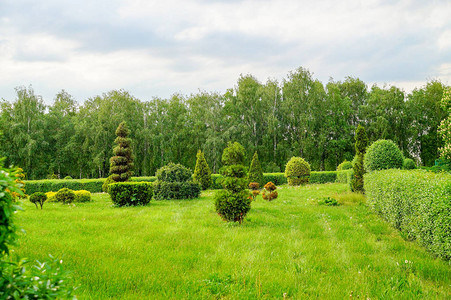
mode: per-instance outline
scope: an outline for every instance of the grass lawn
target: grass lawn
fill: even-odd
[[[226,223],[214,212],[214,191],[203,192],[201,198],[195,200],[153,201],[146,207],[114,208],[107,194],[94,194],[93,202],[69,206],[57,203],[46,203],[43,210],[37,210],[32,203],[23,202],[24,211],[18,213],[16,221],[27,233],[21,236],[14,252],[34,260],[45,260],[48,254],[63,258],[66,269],[70,270],[78,288],[77,293],[79,299],[224,299],[346,299],[350,298],[393,299],[445,299],[451,295],[451,264],[433,257],[414,242],[406,241],[365,205],[352,203],[336,207],[317,205],[315,199],[346,192],[348,187],[343,184],[324,184],[293,188],[285,186],[279,187],[279,198],[270,203],[258,198],[242,225]]]

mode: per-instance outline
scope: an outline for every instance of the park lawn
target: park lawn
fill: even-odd
[[[383,299],[445,299],[451,295],[451,267],[449,263],[435,258],[414,242],[406,241],[364,204],[352,203],[335,207],[318,205],[316,199],[348,192],[347,184],[314,184],[301,187],[279,186],[279,198],[267,203],[259,197],[242,225],[227,223],[221,220],[214,210],[214,191],[205,191],[198,200],[153,201],[146,207],[114,208],[107,194],[93,194],[93,202],[68,206],[57,203],[46,203],[43,210],[38,210],[29,202],[23,202],[24,211],[18,213],[16,221],[27,232],[21,236],[14,252],[34,260],[45,260],[48,254],[63,258],[65,268],[72,271],[75,284],[79,286],[76,293],[79,299],[276,299],[307,299],[311,298],[330,299],[358,298]]]

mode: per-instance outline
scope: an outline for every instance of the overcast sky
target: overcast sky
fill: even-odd
[[[358,77],[367,83],[394,84],[408,92],[436,78],[451,85],[451,1],[287,1],[269,1],[145,0],[79,0],[73,1],[51,0],[0,0],[0,97],[10,101],[15,99],[14,87],[32,85],[36,94],[42,95],[47,104],[52,103],[57,92],[64,89],[80,102],[113,89],[123,88],[143,101],[157,97],[167,98],[174,93],[190,94],[201,90],[222,92],[235,85],[240,74],[251,74],[264,83],[268,78],[282,80],[287,74],[301,66],[310,70],[316,78],[325,83],[330,79],[342,80],[347,76]]]

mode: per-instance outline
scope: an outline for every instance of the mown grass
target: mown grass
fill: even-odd
[[[76,284],[80,286],[77,292],[80,299],[281,299],[342,299],[352,297],[379,299],[445,299],[451,295],[451,267],[447,262],[434,258],[414,242],[405,241],[381,219],[372,213],[360,197],[350,194],[345,184],[324,184],[293,188],[285,186],[279,187],[279,198],[272,202],[265,202],[260,198],[252,204],[252,209],[241,226],[223,222],[214,211],[213,191],[203,192],[202,197],[196,200],[152,201],[147,207],[114,208],[107,194],[95,194],[93,202],[67,206],[57,203],[46,203],[42,212],[27,202],[23,202],[24,211],[18,214],[17,223],[28,232],[20,238],[16,253],[34,259],[42,260],[50,253],[63,258],[66,269],[71,270]],[[317,198],[333,196],[345,205],[330,207],[317,204]]]

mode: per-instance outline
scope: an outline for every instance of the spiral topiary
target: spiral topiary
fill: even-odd
[[[285,177],[287,178],[288,184],[292,186],[296,186],[308,183],[311,171],[310,165],[301,157],[292,157],[286,166],[285,173]]]
[[[402,154],[399,148],[393,141],[389,140],[379,140],[375,142],[368,148],[364,157],[364,166],[365,170],[369,172],[378,170],[391,169],[401,169],[403,166],[404,159]]]
[[[117,146],[113,149],[114,156],[110,158],[110,171],[112,178],[115,182],[121,182],[128,181],[132,175],[133,163],[133,158],[131,144],[131,140],[132,139],[128,138],[129,132],[125,122],[121,122],[116,130],[117,137],[114,142]]]

